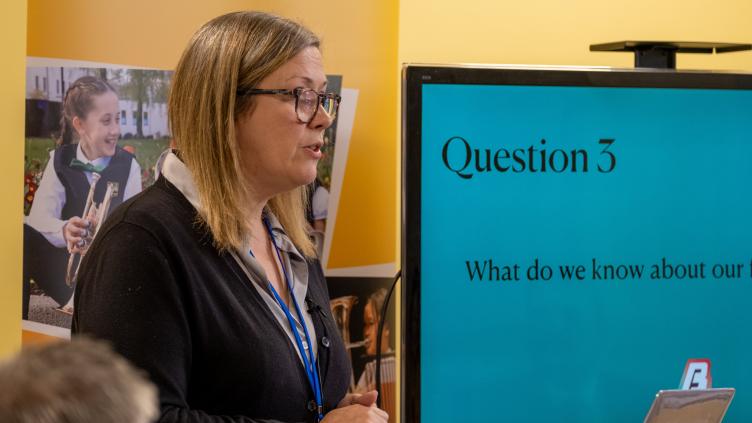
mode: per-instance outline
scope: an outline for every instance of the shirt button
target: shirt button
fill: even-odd
[[[321,344],[326,348],[329,348],[330,345],[330,341],[328,337],[324,336],[323,336],[321,340]]]
[[[317,405],[315,401],[314,400],[310,400],[307,404],[307,406],[308,410],[312,412],[317,410]]]

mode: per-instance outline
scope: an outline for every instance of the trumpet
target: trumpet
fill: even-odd
[[[107,188],[102,202],[97,206],[94,201],[94,196],[97,184],[102,175],[96,173],[92,173],[92,180],[88,194],[82,217],[90,222],[87,236],[82,239],[77,246],[78,250],[70,253],[67,266],[65,282],[68,286],[72,286],[76,279],[83,257],[88,250],[88,247],[93,241],[104,222],[108,214],[112,199],[118,196],[119,184],[116,182],[107,182]]]
[[[351,295],[334,298],[330,300],[330,308],[334,319],[343,341],[347,350],[348,358],[352,364],[352,349],[361,347],[365,345],[365,341],[356,342],[352,342],[350,338],[350,316],[353,308],[358,302],[358,297]],[[354,376],[351,372],[350,379],[350,385],[349,392],[354,392],[355,388],[355,383]]]

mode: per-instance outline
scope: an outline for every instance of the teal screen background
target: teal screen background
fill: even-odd
[[[421,248],[421,420],[428,422],[642,422],[659,389],[677,389],[687,358],[709,358],[712,363],[713,386],[738,389],[724,422],[752,422],[752,281],[751,275],[752,203],[749,186],[752,180],[751,91],[735,90],[466,85],[424,84],[422,93]],[[447,169],[442,160],[443,144],[453,136],[462,136],[474,149],[526,148],[546,138],[546,149],[586,149],[589,157],[588,173],[478,173],[466,180]],[[519,264],[519,282],[470,281],[465,261],[490,259],[498,266]],[[650,280],[650,266],[664,259],[673,264],[706,263],[705,280]],[[592,259],[607,265],[646,265],[641,279],[592,280]],[[524,274],[535,258],[553,269],[550,281],[528,281]],[[618,160],[612,173],[597,173],[596,163],[608,164],[598,139],[616,139],[610,150]],[[712,264],[744,264],[741,277],[716,279],[710,274]],[[585,265],[585,280],[563,280],[559,273],[559,265]],[[449,158],[461,163],[465,157],[452,147]]]

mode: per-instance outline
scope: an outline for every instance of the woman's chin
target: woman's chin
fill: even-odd
[[[310,184],[314,182],[317,176],[317,169],[315,168],[309,169],[305,172],[300,174],[295,180],[297,186],[305,186]]]
[[[296,171],[282,174],[278,174],[274,177],[266,177],[258,178],[259,175],[247,181],[253,186],[269,190],[269,194],[274,195],[290,191],[309,185],[315,181],[317,176],[316,168],[303,171],[298,170]]]

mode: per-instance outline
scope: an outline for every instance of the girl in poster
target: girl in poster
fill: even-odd
[[[51,152],[29,214],[24,225],[23,308],[23,319],[29,318],[30,280],[34,280],[37,286],[62,307],[68,303],[73,293],[73,287],[65,282],[69,254],[81,251],[91,234],[91,216],[82,216],[95,172],[100,176],[93,198],[94,204],[100,204],[105,194],[107,182],[117,182],[119,194],[111,200],[110,211],[124,201],[141,191],[141,169],[134,156],[116,145],[120,136],[120,109],[117,93],[109,83],[93,76],[85,76],[76,80],[67,90],[62,104],[61,129],[57,148]],[[61,311],[72,312],[67,307]]]

